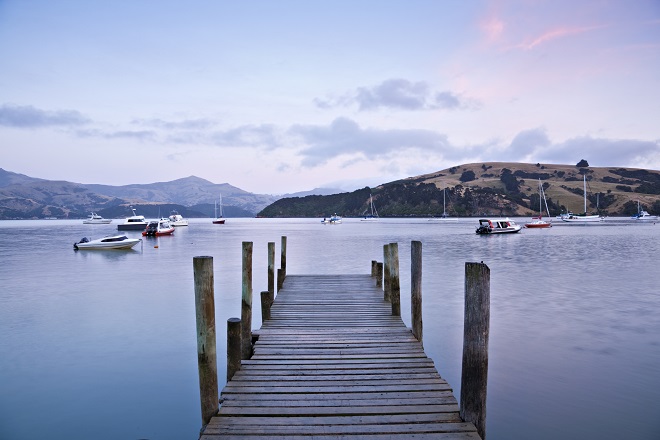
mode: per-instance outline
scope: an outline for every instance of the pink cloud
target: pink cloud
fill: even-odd
[[[550,41],[572,35],[580,34],[603,28],[604,26],[592,26],[590,27],[581,27],[571,28],[561,27],[547,32],[536,38],[530,42],[521,43],[517,47],[527,50],[531,50],[537,46]]]
[[[497,41],[502,34],[505,26],[503,21],[496,17],[492,17],[488,19],[481,22],[480,27],[483,32],[486,36],[488,42],[493,42]]]

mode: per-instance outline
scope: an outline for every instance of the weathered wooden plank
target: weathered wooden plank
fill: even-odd
[[[359,425],[380,424],[415,423],[442,423],[447,422],[460,423],[461,419],[456,414],[448,413],[425,413],[421,414],[403,414],[389,415],[385,417],[378,415],[344,416],[311,417],[307,416],[293,417],[237,417],[231,416],[215,418],[211,424],[213,426],[230,425],[228,424],[261,426],[266,425],[288,425],[292,426],[303,425],[309,426],[318,425]]]
[[[266,426],[258,425],[214,424],[208,427],[209,432],[249,435],[254,434],[265,434],[306,435],[331,434],[348,435],[371,434],[392,434],[405,433],[409,434],[453,432],[475,432],[474,425],[466,423],[445,422],[443,423],[414,423],[392,424],[381,423],[377,424],[337,425],[272,425]]]
[[[458,413],[458,404],[448,404],[446,405],[410,405],[388,406],[352,406],[330,407],[315,406],[295,407],[253,407],[249,408],[243,407],[221,407],[219,411],[219,416],[241,415],[250,417],[255,416],[323,416],[332,415],[336,416],[345,415],[369,415],[378,414],[382,415],[403,414],[438,413],[444,412],[449,413]]]

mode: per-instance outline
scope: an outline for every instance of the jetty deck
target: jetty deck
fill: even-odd
[[[288,275],[271,308],[271,319],[265,321],[259,331],[252,358],[242,361],[241,368],[221,391],[219,413],[212,418],[200,438],[205,440],[222,439],[349,439],[480,439],[474,424],[463,422],[459,415],[459,408],[450,386],[438,373],[432,360],[427,357],[422,346],[398,316],[392,316],[392,305],[383,299],[383,292],[369,275]]]

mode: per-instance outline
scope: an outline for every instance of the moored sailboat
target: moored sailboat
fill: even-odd
[[[363,214],[365,216],[360,220],[363,221],[378,221],[379,218],[378,213],[373,203],[373,198],[371,194],[370,195],[370,214],[369,212],[368,214],[366,210]]]
[[[542,203],[545,202],[546,210],[548,214],[548,218],[550,218],[550,215],[542,184],[539,178],[539,214],[537,217],[533,217],[531,222],[525,224],[525,228],[535,228],[539,229],[552,227],[551,221],[547,221],[543,220],[542,215],[543,212],[542,207]]]
[[[596,214],[592,215],[587,215],[587,203],[586,180],[586,175],[583,175],[583,182],[584,204],[584,214],[580,215],[572,214],[562,218],[562,221],[570,223],[579,223],[600,222],[604,220],[604,217]]]
[[[215,204],[214,213],[215,217],[212,221],[213,224],[224,224],[225,222],[225,218],[223,217],[222,210],[222,199],[220,195],[219,214],[218,213],[218,203],[216,200]]]

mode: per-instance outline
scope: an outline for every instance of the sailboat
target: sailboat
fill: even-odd
[[[369,214],[363,213],[364,217],[360,220],[363,221],[378,221],[379,217],[376,209],[373,203],[373,199],[371,193],[370,196],[370,212]]]
[[[454,218],[450,217],[446,210],[446,188],[444,188],[443,191],[443,214],[439,217],[434,217],[428,220],[435,221],[457,221],[458,219],[454,217]]]
[[[584,204],[584,215],[578,215],[572,214],[562,218],[562,221],[572,223],[578,223],[599,222],[605,219],[599,215],[587,215],[587,203],[586,180],[586,175],[583,175],[583,182]]]
[[[225,218],[223,218],[222,209],[222,199],[220,195],[219,214],[218,216],[218,203],[216,200],[215,204],[214,213],[215,217],[212,222],[214,224],[224,224],[225,222]]]
[[[525,228],[547,228],[552,227],[552,223],[548,221],[542,220],[542,203],[545,202],[545,206],[549,218],[550,216],[549,211],[542,184],[539,178],[539,215],[536,217],[532,217],[532,222],[525,224]]]

